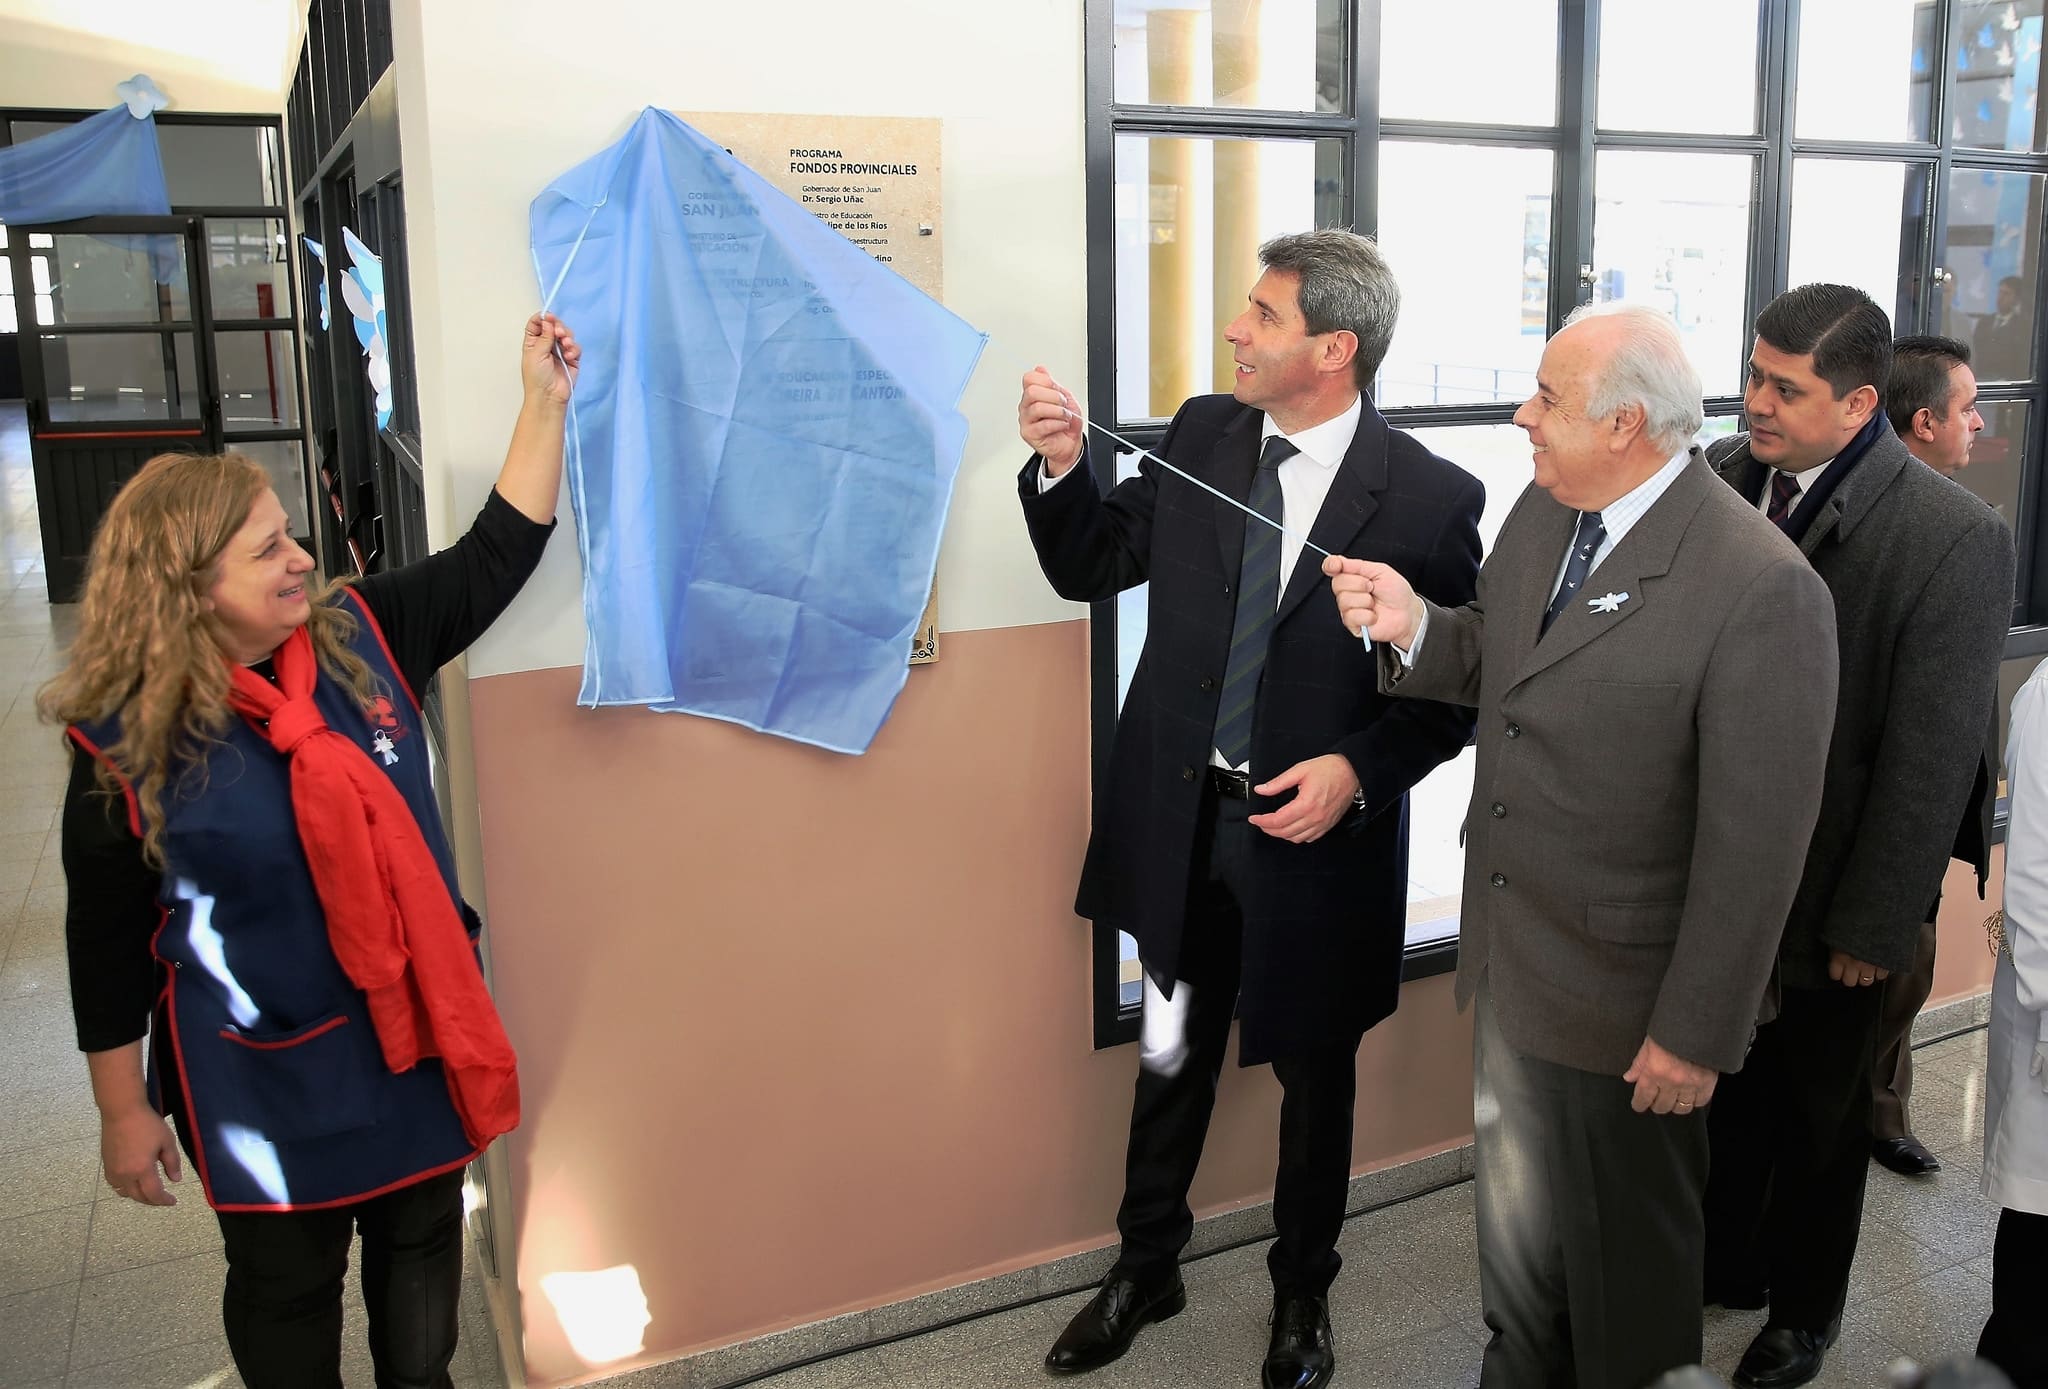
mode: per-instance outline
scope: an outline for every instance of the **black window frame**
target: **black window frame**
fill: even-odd
[[[301,303],[308,362],[307,422],[321,523],[321,559],[329,575],[376,573],[424,558],[429,552],[425,497],[425,450],[421,439],[405,226],[404,185],[389,0],[309,0],[304,40],[285,107],[295,227],[325,247],[331,328],[318,328],[318,294],[310,292]],[[344,226],[382,260],[387,348],[392,394],[391,416],[381,429],[338,284],[350,260],[341,234]],[[446,746],[438,678],[421,694],[430,731]]]

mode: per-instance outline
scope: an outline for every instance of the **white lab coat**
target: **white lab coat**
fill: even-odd
[[[1988,1038],[1985,1139],[1982,1188],[1986,1196],[2003,1207],[2047,1216],[2048,1208],[2048,1074],[2031,1074],[2039,1048],[2048,1047],[2048,661],[2042,662],[2018,692],[2012,706],[2005,761],[2010,798],[2004,881],[2005,930],[2012,954],[2000,953],[1994,978]]]

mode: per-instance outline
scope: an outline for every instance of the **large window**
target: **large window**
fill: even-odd
[[[2033,561],[2043,440],[2039,255],[2048,171],[2048,129],[2039,106],[2043,0],[1461,0],[1089,0],[1090,401],[1113,402],[1119,433],[1151,445],[1182,398],[1230,386],[1221,333],[1256,274],[1256,244],[1279,231],[1340,224],[1375,234],[1403,285],[1403,317],[1373,395],[1391,421],[1485,481],[1487,544],[1530,476],[1526,442],[1510,417],[1529,392],[1544,340],[1580,302],[1622,298],[1659,305],[1676,319],[1706,384],[1709,438],[1739,429],[1741,382],[1756,311],[1787,286],[1825,279],[1864,287],[1906,332],[1948,332],[1974,344],[1987,424],[1972,467],[1958,476],[2013,524],[2023,558],[2009,658],[2048,652],[2048,578]],[[1453,958],[1463,861],[1459,833],[1472,776],[1470,750],[1429,777],[1411,798],[1410,973],[1445,968]],[[1096,610],[1094,748],[1102,758],[1145,631],[1140,591]],[[1098,1044],[1134,1037],[1139,976],[1131,942],[1104,932],[1095,945]]]

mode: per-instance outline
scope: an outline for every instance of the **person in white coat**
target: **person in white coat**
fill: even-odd
[[[2010,797],[2005,870],[2003,944],[1998,951],[1989,1025],[1982,1190],[2002,1208],[1993,1252],[1993,1309],[1980,1339],[1977,1354],[1999,1366],[2019,1386],[2048,1386],[2048,1234],[2048,662],[2040,664],[2014,698],[2005,757]]]

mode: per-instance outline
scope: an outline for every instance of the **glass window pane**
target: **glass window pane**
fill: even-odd
[[[1754,163],[1748,155],[1606,150],[1596,154],[1594,249],[1596,301],[1625,299],[1657,307],[1673,315],[1708,394],[1739,393],[1750,333],[1745,310]]]
[[[1602,0],[1599,38],[1597,120],[1603,129],[1750,134],[1757,130],[1757,66],[1758,0],[1699,0],[1680,6],[1669,0]],[[1679,54],[1684,72],[1712,74],[1711,80],[1674,80],[1673,61]]]
[[[1742,417],[1738,414],[1708,418],[1695,440],[1703,447],[1719,439],[1730,437],[1741,431],[1743,424]]]
[[[43,121],[15,119],[10,122],[11,143],[18,145],[40,137],[69,127],[75,120]]]
[[[1543,150],[1384,141],[1381,146],[1378,239],[1403,293],[1400,320],[1373,395],[1380,407],[1522,401],[1531,394],[1546,325],[1553,155]]]
[[[1129,933],[1118,931],[1119,962],[1118,985],[1118,1003],[1120,1008],[1133,1008],[1142,1006],[1142,966],[1139,960],[1137,943]]]
[[[190,334],[100,333],[81,335],[57,333],[39,338],[49,420],[62,422],[197,419],[200,411]]]
[[[2047,150],[2038,99],[2042,64],[2043,0],[1962,0],[1952,55],[1957,77],[1952,128],[1957,145],[2013,151]]]
[[[248,126],[160,124],[158,132],[167,188],[173,207],[281,206],[283,198],[276,151],[275,131],[268,127]]]
[[[1897,332],[1910,331],[1901,325],[1917,324],[1919,276],[1928,212],[1929,166],[1804,157],[1795,161],[1789,237],[1789,285],[1823,282],[1849,285],[1863,290],[1886,312]]]
[[[61,234],[56,236],[50,254],[33,256],[31,267],[37,293],[49,293],[58,322],[65,324],[165,323],[185,321],[191,316],[183,237],[170,236]],[[157,257],[167,257],[171,278],[167,285],[156,282]]]
[[[1345,63],[1344,4],[1339,0],[1183,0],[1169,7],[1141,0],[1116,0],[1114,11],[1114,96],[1119,103],[1333,112],[1347,109],[1350,84]]]
[[[1793,92],[1798,137],[1882,141],[1923,141],[1930,140],[1935,8],[1921,0],[1801,0],[1798,81]]]
[[[1973,369],[1981,380],[2021,380],[2030,378],[2044,182],[2041,175],[1959,167],[1950,173],[1947,242],[1941,261],[1952,277],[1945,285],[1942,333],[1969,341],[1973,349]]]
[[[1468,746],[1426,775],[1409,793],[1410,845],[1405,946],[1411,948],[1453,938],[1458,934],[1465,852],[1460,841],[1474,778],[1475,750]]]
[[[1410,842],[1407,943],[1410,947],[1455,935],[1465,860],[1460,840],[1474,775],[1473,751],[1469,748],[1432,771],[1410,792]],[[1533,479],[1532,449],[1526,432],[1512,424],[1420,428],[1410,431],[1425,447],[1479,477],[1487,490],[1480,528],[1483,547],[1490,552],[1502,524]],[[1404,329],[1409,323],[1404,303]]]
[[[229,449],[243,454],[262,465],[271,477],[272,486],[288,514],[292,535],[300,537],[311,536],[307,515],[305,476],[300,443],[296,440],[239,441],[231,437],[226,442]]]
[[[2017,533],[2023,474],[2022,465],[2029,405],[2023,401],[1978,404],[1985,425],[1971,448],[1967,465],[1953,473],[1951,477],[1991,505]]]
[[[0,335],[17,333],[19,329],[15,299],[11,296],[0,296]]]
[[[1453,5],[1440,0],[1383,0],[1379,48],[1382,117],[1553,126],[1557,118],[1558,5],[1555,0],[1465,0]],[[1456,72],[1456,80],[1446,80],[1446,69]]]
[[[1123,136],[1116,141],[1115,232],[1118,415],[1124,419],[1166,417],[1191,395],[1233,389],[1232,351],[1220,334],[1240,311],[1259,272],[1256,247],[1277,234],[1345,223],[1341,142]]]
[[[288,245],[283,221],[268,219],[209,219],[206,224],[211,308],[216,319],[284,318],[291,315],[287,255]]]
[[[295,427],[299,419],[292,350],[293,336],[289,331],[219,331],[213,339],[218,373],[223,420],[230,430],[237,426]]]

